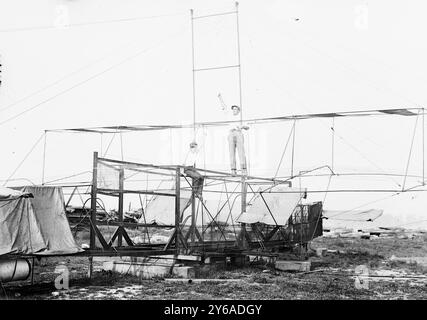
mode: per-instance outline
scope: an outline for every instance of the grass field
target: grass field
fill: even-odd
[[[330,251],[323,257],[317,257],[313,252],[309,258],[312,262],[311,272],[305,273],[292,273],[277,271],[265,261],[241,268],[231,266],[201,267],[198,278],[211,279],[242,279],[238,282],[173,283],[160,279],[142,280],[132,276],[112,274],[107,272],[96,272],[91,282],[87,279],[88,259],[79,257],[49,258],[41,260],[36,267],[35,279],[36,285],[31,287],[27,283],[5,284],[6,295],[1,298],[16,299],[194,299],[378,299],[427,299],[427,266],[422,263],[407,263],[394,260],[392,257],[427,257],[427,235],[419,235],[411,239],[403,239],[396,237],[371,240],[346,238],[317,238],[311,244],[311,249],[326,248]],[[70,271],[70,289],[57,291],[54,286],[54,280],[57,275],[54,271],[59,264],[67,266]],[[364,278],[366,288],[357,287],[355,274],[359,266],[364,266],[369,270],[370,278]]]

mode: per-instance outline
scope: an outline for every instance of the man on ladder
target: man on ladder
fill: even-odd
[[[229,152],[231,168],[232,175],[237,175],[236,162],[236,149],[239,156],[240,163],[240,167],[243,175],[247,175],[247,169],[245,152],[244,147],[244,138],[242,130],[247,130],[250,128],[248,126],[241,123],[239,115],[240,113],[240,107],[236,105],[231,106],[231,113],[225,104],[220,94],[217,95],[221,103],[222,109],[226,114],[227,121],[234,121],[229,123],[228,143],[229,141]],[[239,124],[235,121],[240,121]]]

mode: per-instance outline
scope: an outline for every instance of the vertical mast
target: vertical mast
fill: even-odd
[[[192,48],[192,72],[193,92],[193,136],[194,142],[196,137],[195,134],[196,112],[196,103],[195,74],[195,58],[194,37],[194,22],[193,9],[190,10],[191,20],[191,28]]]
[[[235,1],[236,19],[237,40],[237,44],[238,72],[239,92],[239,96],[240,116],[240,123],[242,124],[243,115],[242,96],[241,74],[241,68],[240,47],[240,41],[239,20],[239,13],[238,9],[239,3]]]
[[[240,124],[243,125],[243,115],[242,96],[241,73],[241,69],[240,46],[240,42],[239,19],[239,4],[236,0],[235,4],[236,22],[237,45],[237,52],[238,66],[237,64],[238,72],[239,94],[240,119]],[[241,184],[241,213],[246,212],[246,204],[247,186],[244,175],[243,177],[242,175]]]

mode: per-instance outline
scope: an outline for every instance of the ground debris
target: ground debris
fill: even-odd
[[[177,281],[162,278],[147,280],[142,280],[137,277],[128,276],[105,272],[95,272],[91,281],[86,278],[88,263],[87,258],[75,257],[67,258],[65,265],[76,272],[70,274],[70,290],[56,290],[53,281],[56,275],[53,271],[60,260],[48,258],[36,266],[35,286],[31,286],[26,282],[4,285],[8,296],[23,299],[108,299],[112,300],[135,299],[151,300],[156,299],[252,299],[261,300],[284,299],[307,299],[311,300],[334,299],[427,299],[427,273],[418,263],[411,263],[413,259],[422,258],[427,248],[425,239],[400,239],[396,237],[391,239],[378,239],[374,241],[362,239],[321,238],[314,240],[311,247],[328,248],[324,256],[320,257],[314,253],[310,258],[312,269],[308,272],[289,273],[276,271],[270,267],[259,268],[254,266],[236,267],[205,268],[198,277],[201,280],[188,283],[188,279]],[[368,271],[367,277],[357,272],[359,266],[365,266]],[[407,261],[399,261],[401,257],[411,258]],[[367,287],[357,286],[363,282]],[[390,259],[394,255],[399,258]]]

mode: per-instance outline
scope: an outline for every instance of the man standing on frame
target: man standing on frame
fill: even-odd
[[[240,120],[240,107],[236,105],[231,106],[231,114],[228,110],[219,93],[217,97],[221,100],[222,110],[227,114],[227,121],[239,121],[239,122],[231,122],[229,125],[228,141],[229,143],[229,152],[231,168],[232,175],[237,175],[236,160],[236,149],[239,156],[240,163],[240,167],[243,175],[247,175],[247,169],[245,152],[244,147],[244,136],[242,130],[247,130],[250,128],[246,125],[241,125]]]

